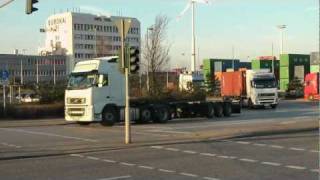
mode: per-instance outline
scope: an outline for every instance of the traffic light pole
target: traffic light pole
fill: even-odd
[[[125,27],[125,23],[123,19],[121,21],[121,45],[122,65],[124,66],[125,72],[125,144],[130,144],[131,142],[131,132],[130,121],[130,117],[129,112],[130,114],[129,96],[129,82],[128,78],[129,70],[126,64],[125,63],[125,58],[128,58],[126,57],[125,56]]]

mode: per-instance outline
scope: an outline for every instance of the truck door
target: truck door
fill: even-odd
[[[110,93],[109,78],[107,74],[99,74],[98,77],[98,84],[93,93],[94,107],[95,114],[100,114],[102,111],[105,105],[109,103],[108,102],[110,98]]]

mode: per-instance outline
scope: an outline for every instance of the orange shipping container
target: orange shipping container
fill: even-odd
[[[237,71],[235,72],[223,72],[221,78],[221,95],[224,97],[239,97],[246,94],[246,87],[245,72]]]

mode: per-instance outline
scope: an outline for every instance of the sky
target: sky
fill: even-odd
[[[280,33],[276,26],[280,24],[288,25],[284,35],[284,51],[288,53],[299,53],[308,54],[314,51],[319,51],[319,4],[318,0],[211,0],[211,4],[197,4],[196,9],[196,27],[197,65],[202,64],[199,61],[205,58],[232,58],[234,48],[234,57],[246,61],[259,56],[272,55],[272,48],[274,55],[278,56],[280,49]],[[156,16],[160,14],[165,15],[170,19],[167,31],[167,40],[171,47],[170,54],[171,59],[170,64],[171,68],[185,66],[189,68],[191,52],[191,13],[189,10],[181,19],[177,20],[177,17],[187,4],[188,0],[68,0],[39,0],[36,6],[39,10],[30,15],[25,15],[25,0],[14,0],[12,3],[0,9],[0,53],[13,53],[14,49],[24,50],[26,54],[36,54],[38,47],[43,46],[45,36],[39,32],[39,28],[43,27],[48,16],[54,13],[70,11],[75,8],[80,8],[81,12],[117,15],[135,17],[141,21],[142,38],[145,35],[146,29],[152,25]],[[0,4],[2,3],[8,0],[0,0]]]

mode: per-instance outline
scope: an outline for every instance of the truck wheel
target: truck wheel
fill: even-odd
[[[254,107],[254,106],[251,99],[249,99],[248,102],[248,107],[249,109],[253,109]]]
[[[154,114],[155,118],[154,116],[154,122],[157,123],[166,123],[169,119],[169,113],[170,115],[168,108],[164,106],[158,106],[160,107],[155,107]]]
[[[152,118],[152,113],[150,109],[146,107],[142,107],[140,110],[140,118],[136,120],[136,123],[145,124],[143,123],[148,123]]]
[[[117,113],[116,109],[113,107],[107,107],[103,110],[102,115],[102,120],[101,124],[104,126],[113,126],[116,121],[118,116]]]
[[[223,115],[226,117],[230,117],[232,113],[232,107],[230,103],[224,103],[223,108]]]
[[[217,117],[222,117],[223,115],[223,108],[221,104],[220,103],[216,103],[218,104],[215,104],[214,111],[214,115]]]
[[[277,104],[272,104],[270,105],[272,109],[276,109],[277,108]]]
[[[207,107],[206,117],[210,119],[213,118],[214,114],[215,110],[214,112],[214,108],[212,104],[210,102],[209,104],[208,102]]]

